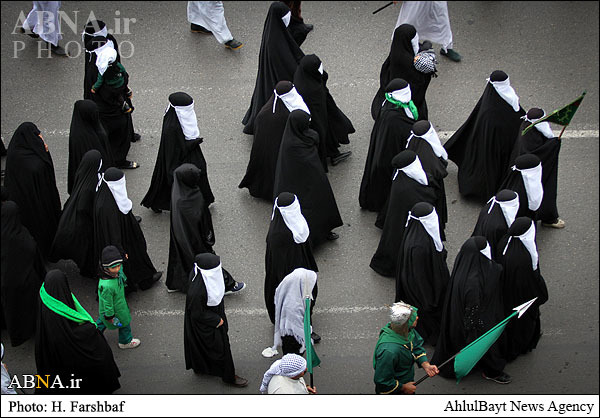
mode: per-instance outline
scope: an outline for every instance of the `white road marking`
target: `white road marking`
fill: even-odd
[[[356,306],[354,307],[332,307],[324,308],[315,307],[314,314],[343,314],[370,313],[384,311],[388,309],[387,307],[383,306],[376,307],[372,306]],[[184,310],[179,310],[160,309],[158,310],[136,310],[132,312],[132,316],[156,316],[160,317],[177,316],[184,316]],[[268,315],[266,309],[262,308],[253,309],[249,308],[247,309],[226,309],[226,314],[231,316],[232,315],[255,316]]]

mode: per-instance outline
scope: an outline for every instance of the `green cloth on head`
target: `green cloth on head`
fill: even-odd
[[[418,111],[416,106],[412,100],[411,100],[407,103],[402,102],[394,99],[391,95],[390,93],[385,93],[385,96],[386,100],[395,105],[398,107],[401,107],[405,109],[408,108],[412,114],[415,121],[418,120]]]
[[[80,304],[76,298],[71,292],[71,294],[76,310],[74,310],[62,302],[56,299],[47,293],[43,283],[40,289],[40,299],[48,308],[57,314],[80,324],[87,322],[92,322],[95,326],[95,322],[91,316]]]

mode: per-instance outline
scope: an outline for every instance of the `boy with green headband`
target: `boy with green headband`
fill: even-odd
[[[98,329],[103,332],[107,329],[118,329],[119,337],[119,348],[124,349],[128,349],[137,348],[141,342],[140,340],[132,337],[130,322],[131,322],[131,315],[125,297],[125,289],[127,278],[124,273],[123,268],[123,261],[120,251],[114,246],[110,245],[103,249],[101,257],[101,273],[98,285],[99,309],[100,316],[96,322]]]
[[[402,302],[392,304],[390,317],[391,321],[380,331],[380,335],[376,345],[373,360],[373,366],[375,370],[374,380],[377,394],[414,394],[416,390],[414,383],[414,365],[415,361],[431,377],[438,373],[437,367],[429,363],[423,346],[423,339],[414,329],[418,321],[417,308]]]

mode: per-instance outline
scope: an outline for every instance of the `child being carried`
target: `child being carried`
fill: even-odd
[[[128,82],[129,76],[124,67],[121,63],[117,61],[117,51],[113,48],[108,47],[102,50],[99,54],[96,61],[96,65],[98,69],[98,75],[96,83],[92,87],[91,92],[99,94],[103,100],[110,104],[121,107],[122,111],[126,113],[132,112],[134,108],[127,99],[131,98],[132,92],[128,87]]]

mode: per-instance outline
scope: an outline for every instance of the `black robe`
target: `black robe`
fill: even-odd
[[[90,150],[98,150],[102,157],[102,164],[104,169],[114,166],[114,164],[107,135],[100,121],[97,106],[92,100],[80,100],[75,103],[70,127],[69,140],[69,150],[67,192],[71,194],[74,184],[76,171],[78,170],[79,164],[84,154]]]
[[[200,187],[208,207],[215,199],[210,187],[207,174],[207,165],[200,146],[203,141],[203,137],[192,140],[186,140],[173,105],[169,107],[163,118],[163,122],[160,145],[149,189],[141,203],[144,207],[170,210],[171,189],[173,184],[173,171],[183,163],[190,163],[195,165],[202,171],[202,181]]]
[[[510,157],[521,123],[521,118],[525,113],[521,107],[517,112],[498,94],[492,84],[488,82],[482,96],[466,121],[452,136],[444,145],[448,153],[449,159],[456,163],[458,167],[458,176],[459,192],[464,196],[472,196],[481,200],[487,200],[497,192],[509,166]]]
[[[212,375],[222,377],[223,381],[231,383],[235,380],[235,369],[228,336],[228,324],[223,299],[218,306],[207,306],[208,297],[206,286],[200,272],[195,277],[193,269],[189,277],[189,287],[186,299],[184,323],[184,347],[186,370],[193,369],[195,373]],[[222,318],[224,324],[217,328]]]
[[[20,221],[18,207],[12,200],[1,203],[1,272],[0,276],[1,288],[1,298],[3,321],[6,325],[12,346],[18,346],[34,335],[38,312],[38,295],[40,287],[43,282],[46,272],[42,256],[34,239]]]
[[[99,172],[105,170],[104,161],[99,151],[91,150],[84,155],[74,176],[74,183],[72,191],[64,206],[63,211],[51,249],[49,260],[55,262],[61,259],[71,259],[78,265],[81,275],[95,279],[98,267],[98,259],[94,250],[94,202]]]
[[[436,200],[436,195],[435,188],[430,185],[425,186],[410,177],[400,170],[393,181],[390,192],[388,205],[385,211],[385,217],[382,224],[383,230],[377,249],[370,262],[370,267],[378,273],[387,277],[391,277],[395,276],[397,269],[398,256],[402,242],[408,213],[416,203],[423,202],[434,204]]]
[[[501,280],[502,266],[483,255],[478,248],[472,236],[465,242],[456,258],[447,291],[442,316],[440,335],[432,358],[429,363],[438,365],[449,359],[473,341],[478,338],[505,318],[502,297],[502,284]],[[497,376],[503,371],[506,361],[502,356],[501,349],[504,337],[501,335],[480,360],[478,364],[486,375],[492,377]],[[448,377],[454,377],[454,360],[439,370],[441,376]]]
[[[388,196],[392,182],[392,176],[393,172],[391,162],[395,155],[406,149],[406,142],[411,133],[412,126],[415,121],[407,116],[404,108],[398,108],[393,104],[386,101],[385,105],[381,108],[371,134],[370,142],[359,194],[359,201],[361,208],[379,212],[384,205]]]
[[[266,306],[271,322],[275,324],[275,304],[274,299],[276,290],[278,286],[285,277],[297,268],[303,268],[318,272],[318,268],[312,252],[312,248],[309,239],[302,243],[296,243],[291,232],[286,225],[280,211],[276,208],[270,224],[266,240],[265,270],[264,297]],[[313,292],[313,299],[316,299],[316,295],[318,291],[316,283]]]
[[[95,197],[94,206],[94,252],[97,260],[100,260],[102,250],[109,245],[115,245],[122,254],[127,254],[129,258],[123,261],[124,271],[128,279],[128,286],[132,289],[140,288],[145,291],[154,284],[153,275],[157,272],[148,255],[146,241],[140,226],[131,209],[127,214],[123,214],[119,209],[115,200],[107,184],[103,181]]]
[[[445,226],[448,220],[448,213],[446,195],[444,183],[444,178],[448,175],[447,168],[448,162],[441,157],[437,157],[429,143],[425,139],[415,136],[409,142],[407,149],[414,151],[419,158],[423,169],[431,178],[435,180],[432,184],[436,184],[436,201],[434,205],[439,218],[441,227],[440,232],[442,241],[446,241],[445,232]]]
[[[533,271],[531,255],[519,238],[513,236],[505,254],[503,253],[510,236],[506,235],[500,242],[498,249],[497,258],[503,269],[502,278],[504,306],[504,316],[512,314],[514,308],[537,297],[538,298],[520,318],[511,320],[507,325],[505,332],[504,357],[510,362],[520,355],[528,353],[536,347],[540,337],[541,328],[540,313],[539,307],[548,301],[548,291],[544,280],[540,272],[539,265]]]
[[[490,246],[493,260],[496,260],[498,245],[500,241],[508,231],[509,226],[499,204],[493,202],[489,202],[481,209],[473,232],[471,236],[484,236],[488,242]],[[488,212],[491,204],[495,205],[488,214]]]
[[[433,240],[419,221],[412,219],[405,231],[402,244],[399,251],[398,256],[396,279],[396,302],[401,300],[419,309],[418,314],[419,318],[416,329],[425,341],[432,345],[436,344],[439,334],[442,312],[446,291],[450,276],[447,264],[447,250],[437,251]]]
[[[254,139],[251,151],[250,157],[245,175],[238,187],[241,188],[248,188],[250,195],[272,202],[277,160],[285,126],[290,113],[283,101],[278,99],[273,113],[273,104],[275,96],[273,94],[269,100],[263,107],[256,117],[254,124]]]
[[[412,95],[412,99],[418,111],[418,120],[429,120],[425,95],[433,74],[420,73],[414,66],[414,52],[411,41],[414,36],[415,31],[412,25],[405,24],[400,26],[395,30],[390,52],[383,64],[380,73],[380,86],[372,102],[371,109],[372,118],[376,120],[380,108],[385,99],[385,89],[389,82],[395,78],[399,78],[403,79],[409,83]]]
[[[20,125],[15,132],[8,147],[8,154],[6,159],[5,186],[11,199],[19,206],[23,225],[27,228],[36,241],[42,254],[47,257],[54,237],[61,214],[61,206],[60,199],[56,184],[53,162],[50,153],[45,150],[43,140],[37,135],[41,132],[32,122],[25,122]]]
[[[40,301],[40,311],[35,342],[35,358],[38,374],[43,376],[50,375],[51,384],[55,375],[59,375],[64,385],[69,385],[72,378],[80,379],[80,389],[47,389],[43,384],[35,393],[64,394],[88,394],[92,395],[109,394],[120,388],[119,380],[120,372],[114,360],[111,349],[102,333],[90,322],[79,324],[52,311]],[[51,270],[46,276],[44,285],[48,294],[73,309],[75,308],[71,292],[65,274],[58,270]]]
[[[93,49],[93,45],[89,43],[94,37],[89,34],[85,33],[83,35],[84,61],[84,84],[83,99],[92,99],[94,94],[90,90],[97,80],[98,72],[96,61],[97,56]],[[116,62],[120,62],[120,55],[117,41],[112,34],[108,33],[105,39],[113,42],[114,48],[117,52]]]
[[[527,217],[538,221],[537,210],[535,212],[529,208],[529,201],[522,174],[519,170],[515,170],[509,169],[508,174],[499,188],[499,190],[507,189],[516,192],[519,198],[519,208],[515,219],[519,217]]]
[[[255,86],[250,105],[242,121],[244,125],[243,133],[253,134],[256,116],[272,94],[274,88],[279,81],[292,80],[297,66],[304,54],[284,24],[282,17],[290,11],[286,5],[276,0],[270,6],[264,25],[258,61],[258,71]]]
[[[553,138],[547,138],[539,131],[534,127],[523,136],[522,131],[526,128],[531,125],[531,122],[523,121],[519,129],[519,133],[512,152],[509,166],[513,165],[516,158],[524,154],[534,154],[539,158],[542,164],[542,182],[544,191],[544,195],[540,206],[537,212],[538,218],[545,223],[555,223],[559,217],[556,201],[557,197],[558,167],[558,158],[562,142],[557,137]]]
[[[331,230],[343,224],[331,186],[320,162],[317,150],[319,139],[317,133],[303,124],[308,116],[303,110],[295,110],[290,115],[284,133],[277,164],[274,188],[274,198],[284,191],[295,194],[299,201],[310,230],[310,240],[315,247],[324,241]]]

